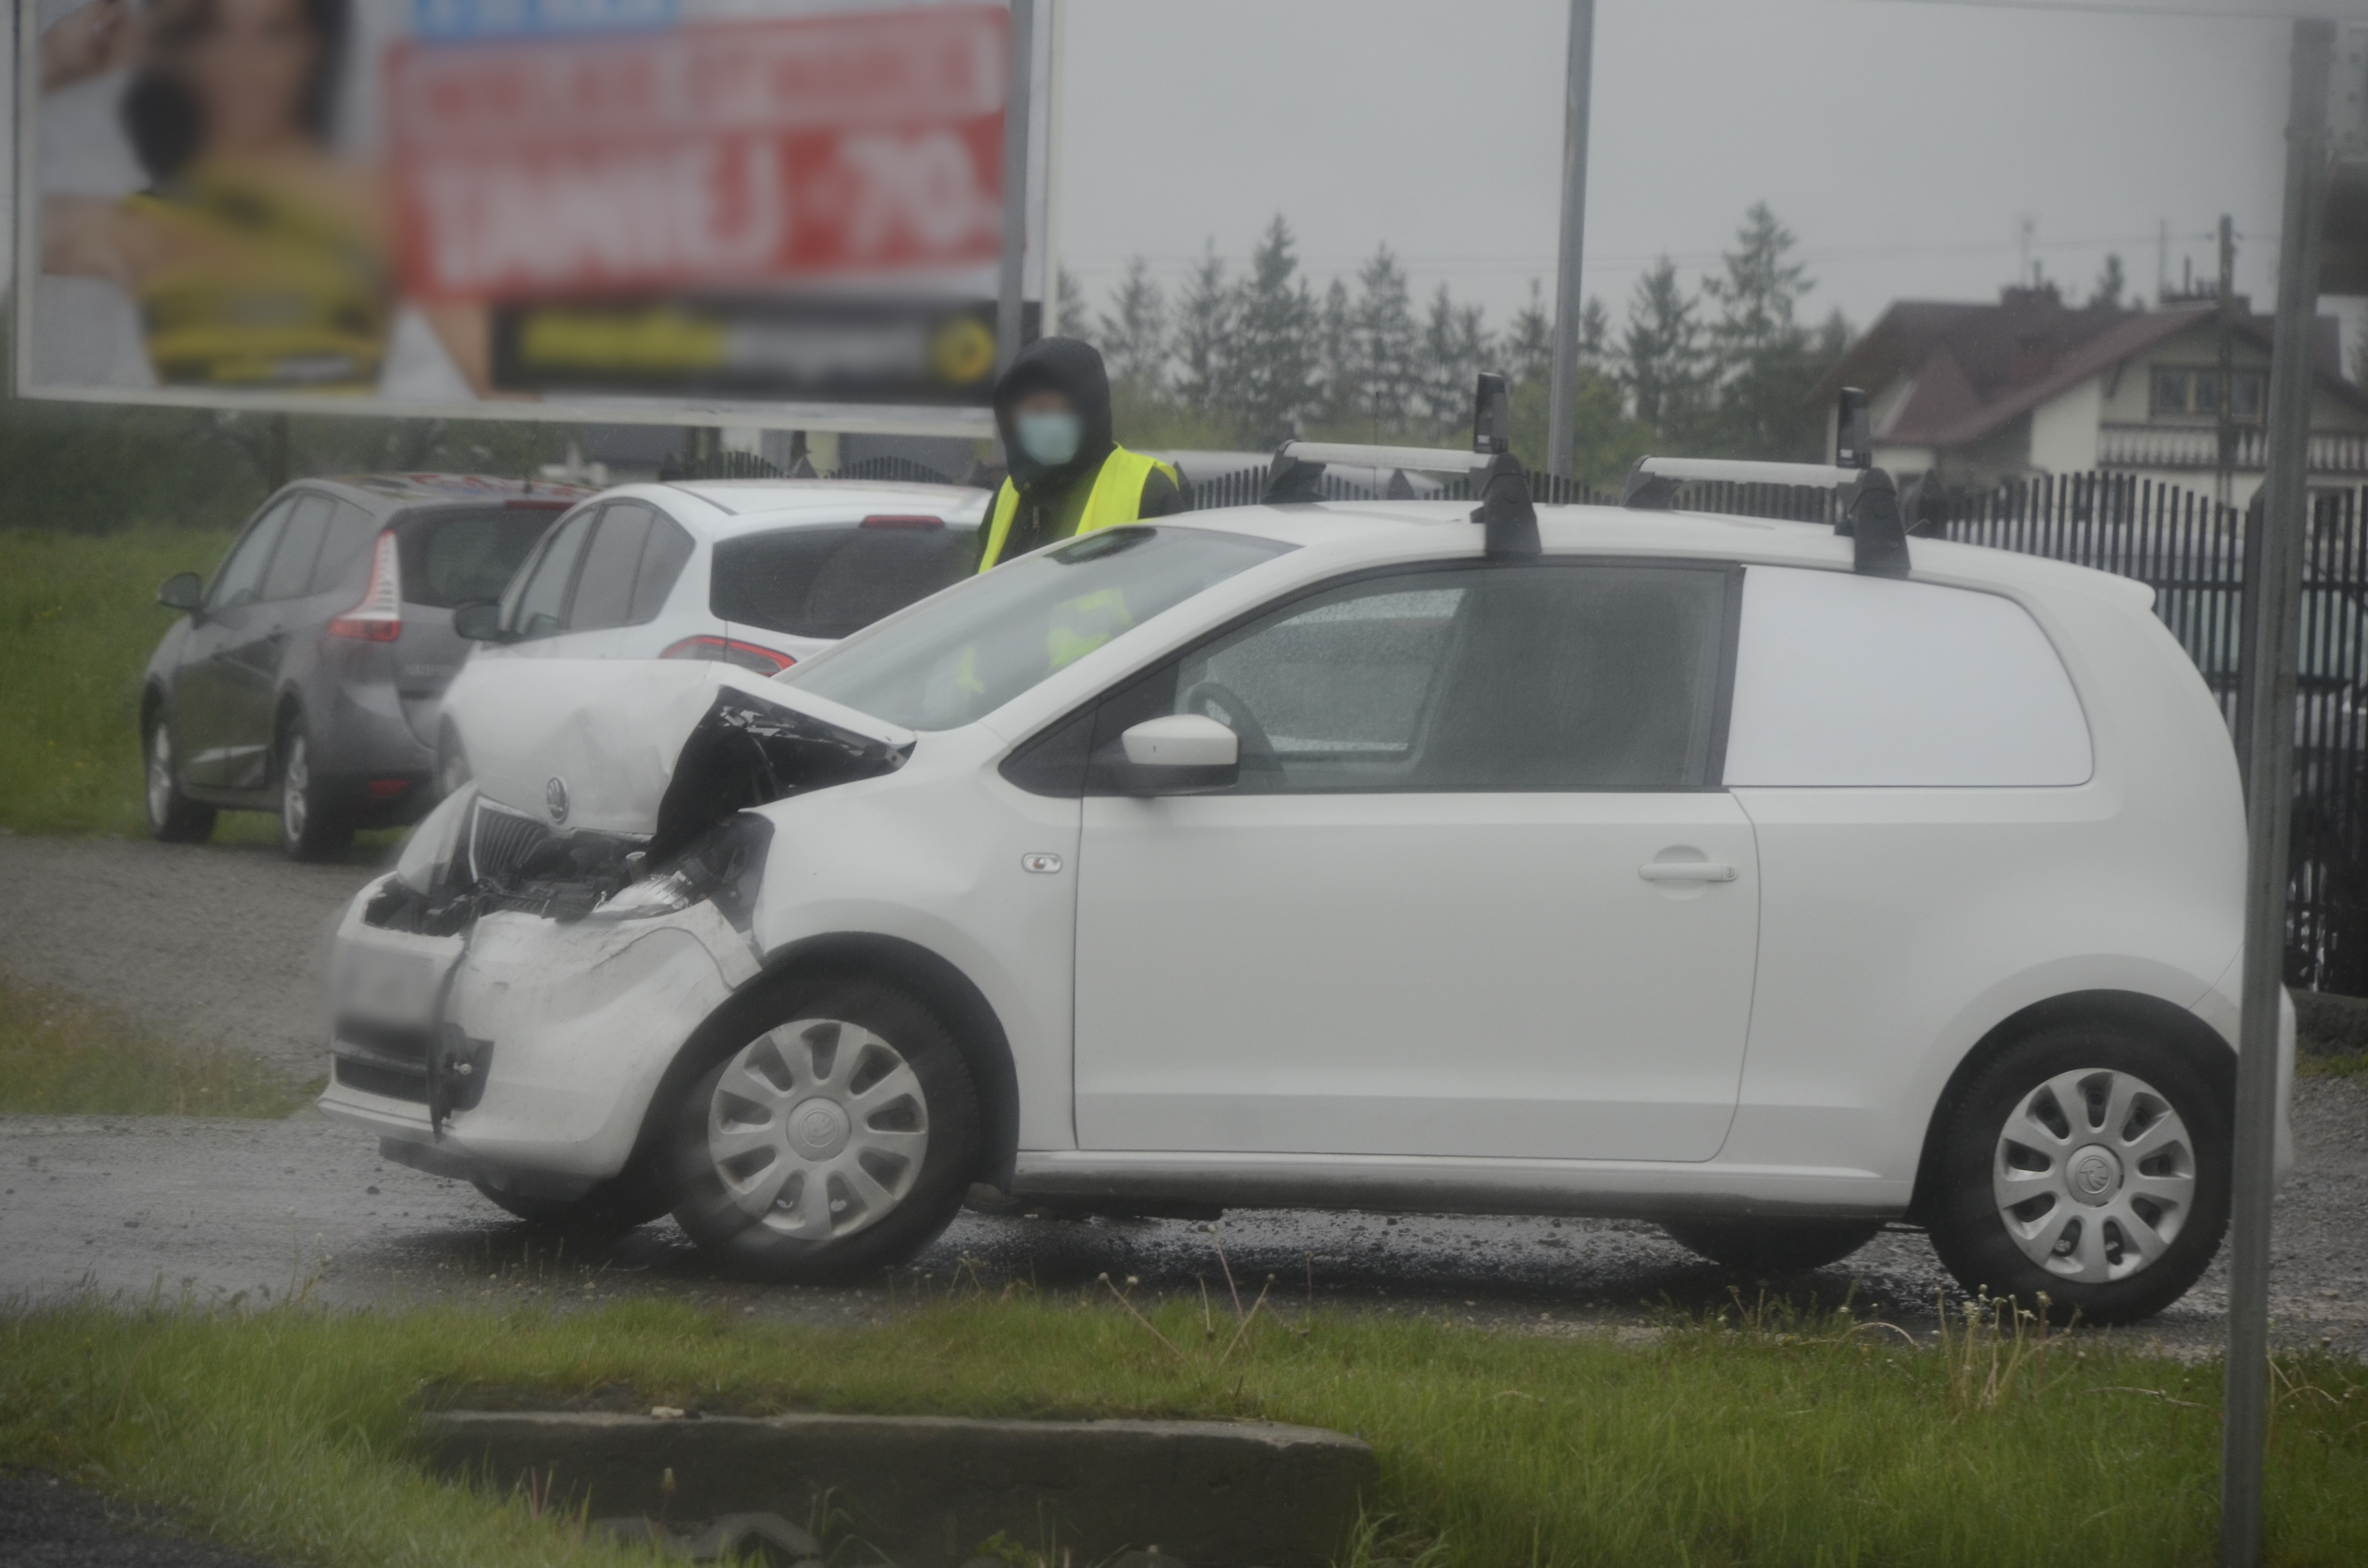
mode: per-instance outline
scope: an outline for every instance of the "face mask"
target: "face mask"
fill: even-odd
[[[1049,468],[1063,466],[1076,457],[1082,440],[1082,420],[1076,413],[1039,411],[1019,414],[1014,420],[1016,441],[1023,452],[1036,462]]]

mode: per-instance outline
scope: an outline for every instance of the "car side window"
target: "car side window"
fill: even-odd
[[[643,625],[657,619],[694,550],[694,540],[681,526],[661,514],[654,514],[633,592],[630,625]]]
[[[596,509],[588,508],[563,521],[530,568],[507,621],[509,630],[521,639],[552,635],[563,628],[576,566],[598,514]]]
[[[1157,712],[1206,714],[1235,729],[1242,741],[1242,774],[1232,792],[1676,790],[1713,785],[1734,572],[1722,566],[1554,562],[1445,568],[1369,578],[1304,598],[1195,649],[1109,704],[1094,728],[1093,762],[1118,761],[1122,729]]]
[[[597,528],[583,551],[583,562],[566,619],[568,630],[576,631],[611,629],[628,624],[640,562],[650,529],[652,512],[645,506],[626,501],[603,507]]]
[[[314,493],[300,496],[270,559],[258,596],[264,601],[280,601],[303,597],[310,590],[315,565],[336,504],[331,497]]]
[[[1747,571],[1725,781],[1733,786],[1816,788],[2064,787],[2086,783],[2094,769],[2091,739],[2078,694],[2048,636],[2022,606],[2002,594],[1805,569],[1753,565]]]
[[[209,613],[222,613],[256,600],[268,563],[299,497],[291,496],[280,500],[252,525],[219,570],[209,591],[206,603]]]
[[[323,593],[339,587],[378,532],[381,520],[367,510],[349,502],[337,501],[313,572],[309,593]]]

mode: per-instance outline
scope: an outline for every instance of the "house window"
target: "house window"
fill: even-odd
[[[2218,374],[2213,369],[2158,368],[2153,373],[2153,412],[2156,416],[2216,417],[2218,411]],[[2237,372],[2231,381],[2231,414],[2237,422],[2258,423],[2261,416],[2265,379],[2260,372]]]

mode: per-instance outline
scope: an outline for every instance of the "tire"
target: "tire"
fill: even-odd
[[[162,842],[196,843],[210,839],[217,822],[217,809],[190,800],[181,792],[169,720],[161,704],[148,720],[143,734],[143,803],[150,835]]]
[[[1757,1220],[1691,1220],[1661,1221],[1661,1227],[1670,1238],[1700,1256],[1738,1272],[1772,1276],[1804,1273],[1839,1261],[1857,1252],[1883,1228],[1881,1221],[1760,1219]]]
[[[289,858],[301,861],[318,860],[344,847],[352,838],[354,828],[325,802],[314,770],[308,732],[301,714],[283,722],[277,754],[279,781],[281,845]]]
[[[532,1226],[572,1236],[616,1237],[664,1216],[672,1206],[670,1192],[657,1182],[627,1175],[601,1183],[574,1199],[538,1199],[507,1192],[483,1182],[472,1183],[481,1195],[514,1217]]]
[[[2120,1324],[2145,1318],[2183,1296],[2211,1262],[2227,1225],[2230,1198],[2234,1065],[2129,1025],[2100,1020],[2048,1026],[2009,1043],[1957,1096],[1934,1134],[1928,1201],[1931,1239],[1944,1265],[1966,1290],[2009,1300],[2059,1322]]]
[[[892,985],[861,977],[823,975],[785,979],[711,1039],[712,1058],[676,1100],[668,1152],[679,1204],[675,1217],[695,1242],[738,1271],[791,1283],[838,1282],[908,1260],[943,1230],[962,1205],[980,1163],[981,1119],[972,1077],[949,1028],[919,1001]]]

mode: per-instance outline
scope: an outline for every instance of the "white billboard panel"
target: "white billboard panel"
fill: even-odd
[[[989,433],[1012,19],[1004,0],[30,0],[20,6],[17,385],[28,396],[316,412]],[[1026,292],[1032,323],[1044,273],[1052,28],[1038,28],[1030,78]]]

